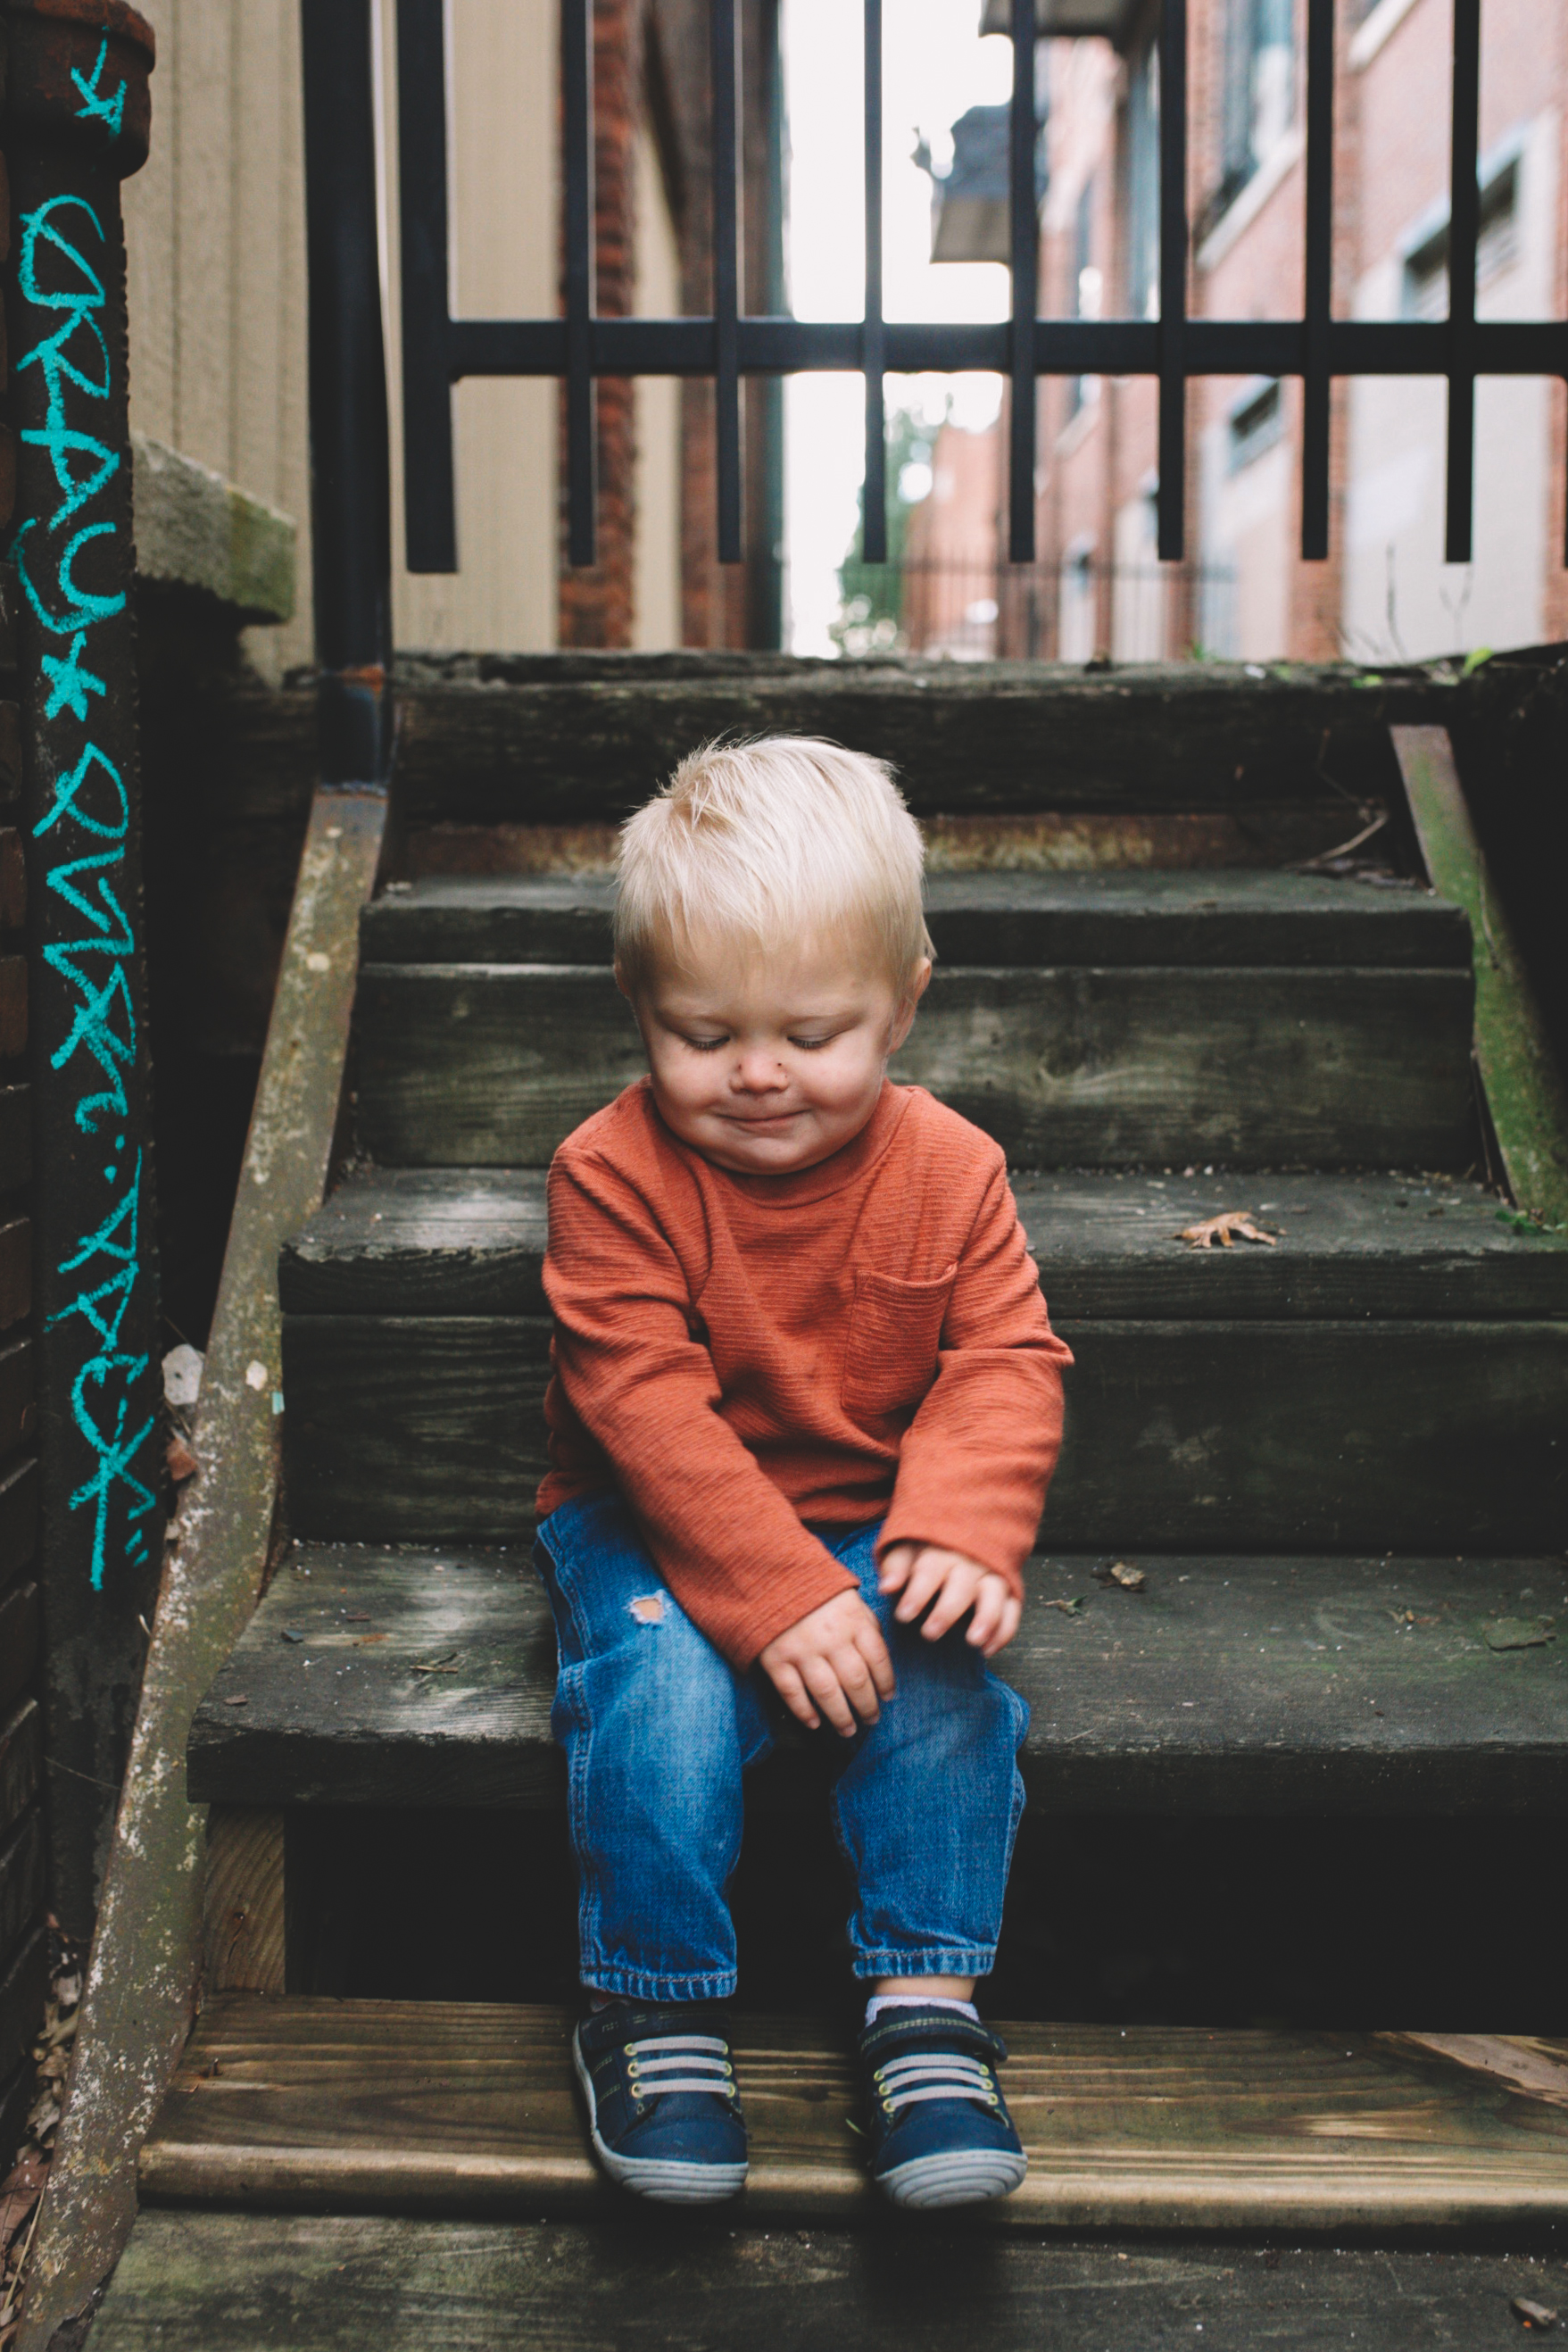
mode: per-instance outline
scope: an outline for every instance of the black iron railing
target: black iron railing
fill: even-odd
[[[408,568],[418,572],[455,569],[451,387],[467,375],[556,376],[566,383],[568,544],[572,563],[591,562],[594,550],[594,382],[602,375],[709,377],[716,386],[717,552],[725,563],[741,560],[740,378],[834,370],[865,376],[864,560],[885,556],[884,374],[989,371],[1009,380],[1009,561],[1034,560],[1035,383],[1041,375],[1149,375],[1158,385],[1158,557],[1183,557],[1186,383],[1200,375],[1301,377],[1304,390],[1301,553],[1310,562],[1328,554],[1330,388],[1335,376],[1443,376],[1448,384],[1446,561],[1470,560],[1477,375],[1568,376],[1568,321],[1478,321],[1475,311],[1480,0],[1453,0],[1449,316],[1444,322],[1344,320],[1332,314],[1334,0],[1307,0],[1305,302],[1299,320],[1218,320],[1187,315],[1186,0],[1161,0],[1158,320],[1039,319],[1033,0],[1008,0],[1014,58],[1009,194],[1012,299],[1009,320],[992,324],[885,321],[881,270],[882,0],[863,0],[866,237],[863,319],[823,323],[740,313],[737,0],[711,0],[713,315],[666,320],[596,316],[593,304],[592,0],[562,0],[564,316],[518,320],[453,319],[449,296],[444,0],[398,0],[404,476]],[[389,638],[367,635],[385,509],[385,410],[374,415],[381,362],[374,194],[361,123],[370,121],[370,0],[303,0],[308,129],[317,560],[323,667],[365,669],[388,657]],[[352,550],[329,544],[339,531],[356,535]]]

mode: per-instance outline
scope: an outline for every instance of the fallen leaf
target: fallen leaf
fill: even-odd
[[[199,1466],[197,1458],[183,1436],[175,1435],[170,1442],[166,1450],[166,1463],[171,1479],[177,1485],[193,1475]]]
[[[345,1622],[370,1622],[370,1612],[345,1612]]]
[[[1222,1247],[1228,1249],[1237,1235],[1257,1244],[1276,1245],[1277,1237],[1259,1228],[1249,1212],[1224,1212],[1182,1230],[1173,1237],[1185,1241],[1194,1249],[1209,1249],[1217,1240]]]
[[[1094,1571],[1097,1580],[1103,1584],[1134,1592],[1142,1591],[1146,1587],[1146,1574],[1141,1570],[1120,1560],[1109,1566]]]
[[[248,1695],[235,1695],[225,1697],[223,1703],[227,1706],[234,1707],[243,1706],[248,1704]]]
[[[1083,1604],[1081,1596],[1070,1599],[1053,1598],[1046,1600],[1043,1605],[1074,1616],[1082,1612]]]
[[[1552,1620],[1527,1620],[1517,1618],[1503,1618],[1487,1625],[1483,1631],[1487,1646],[1495,1652],[1513,1651],[1548,1644],[1556,1639]]]
[[[302,1631],[292,1629],[283,1629],[279,1638],[286,1643],[293,1644],[300,1644],[305,1641],[306,1635]]]
[[[1559,2315],[1558,2312],[1524,2296],[1515,2296],[1511,2303],[1511,2309],[1524,2327],[1545,2332],[1556,2325]]]

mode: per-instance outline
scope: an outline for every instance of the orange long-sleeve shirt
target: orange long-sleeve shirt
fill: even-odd
[[[537,1497],[540,1518],[566,1501],[614,1485],[627,1499],[664,1578],[691,1618],[740,1670],[779,1633],[854,1580],[806,1524],[845,1528],[887,1515],[880,1548],[912,1538],[953,1549],[1003,1575],[1018,1591],[1061,1439],[1061,1370],[1072,1358],[1051,1330],[997,1144],[920,1088],[885,1085],[868,1127],[832,1158],[793,1177],[736,1176],[707,1162],[664,1126],[645,1079],[577,1129],[558,1150],[550,1170],[545,1286],[557,1321],[546,1409],[551,1465]]]

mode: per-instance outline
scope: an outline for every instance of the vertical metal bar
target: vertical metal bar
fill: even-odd
[[[1334,0],[1309,0],[1307,42],[1306,230],[1304,305],[1305,334],[1301,500],[1301,554],[1305,561],[1323,561],[1329,553],[1330,449],[1330,376],[1328,351],[1333,283]]]
[[[884,340],[883,311],[883,59],[881,0],[863,0],[864,194],[864,321],[862,331],[862,363],[864,382],[864,478],[862,496],[862,562],[879,564],[887,561],[886,529],[885,425],[883,385]]]
[[[591,366],[591,323],[594,299],[593,70],[592,0],[562,0],[561,42],[565,194],[565,268],[567,329],[568,560],[574,566],[590,566],[595,562],[596,483],[596,398]]]
[[[1161,561],[1180,561],[1184,551],[1186,423],[1185,337],[1188,232],[1186,193],[1186,0],[1163,0],[1159,36],[1160,85],[1160,327],[1158,396],[1158,556]]]
[[[1469,563],[1471,555],[1475,392],[1474,343],[1477,247],[1479,229],[1478,137],[1479,65],[1479,0],[1453,0],[1453,38],[1449,251],[1446,562]]]
[[[397,20],[402,401],[402,457],[407,564],[413,572],[453,572],[456,568],[449,341],[448,222],[444,0],[398,0]]]
[[[1038,310],[1038,220],[1036,196],[1035,0],[1009,0],[1013,61],[1010,131],[1010,279],[1011,283],[1009,558],[1014,563],[1033,562],[1035,551],[1034,517],[1036,450],[1035,320]]]
[[[716,435],[716,442],[718,561],[734,564],[742,561],[742,503],[737,320],[738,309],[738,152],[737,122],[738,27],[736,0],[711,0],[711,42]]]
[[[391,765],[391,551],[389,439],[382,316],[370,0],[302,0],[314,604],[319,666],[319,752],[323,782],[385,782]]]

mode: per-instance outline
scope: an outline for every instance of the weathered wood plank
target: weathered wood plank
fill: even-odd
[[[36,1373],[32,1339],[25,1337],[0,1345],[0,1462],[34,1435],[37,1421],[35,1396]]]
[[[1326,877],[1281,872],[932,873],[926,881],[927,924],[941,961],[985,966],[1349,966],[1469,969],[1469,928],[1462,910],[1417,887],[1392,888]],[[427,879],[395,886],[367,908],[361,930],[367,962],[605,963],[610,960],[613,882],[601,877],[506,876]]]
[[[30,1457],[0,1469],[0,1589],[31,1562],[37,1545],[38,1509],[37,1462]]]
[[[1399,783],[1385,734],[1389,721],[1444,719],[1443,691],[1419,674],[1370,682],[1364,673],[1326,667],[1253,679],[1239,665],[1127,667],[1104,677],[1049,665],[848,663],[741,657],[726,675],[709,655],[664,669],[618,657],[574,671],[561,668],[559,656],[405,657],[399,665],[400,776],[413,822],[622,818],[646,799],[695,746],[725,734],[817,734],[893,761],[910,804],[921,813],[1105,808],[1206,810],[1323,798],[1327,781],[1355,796],[1397,804]]]
[[[28,2053],[16,2063],[8,2077],[0,2080],[0,2144],[10,2153],[21,2147],[26,2136],[26,2120],[37,2094],[37,2071]]]
[[[28,976],[26,959],[22,955],[0,955],[0,1057],[8,1059],[26,1052],[27,1038]]]
[[[29,1314],[31,1303],[32,1232],[30,1221],[25,1217],[16,1217],[0,1223],[0,1330],[8,1328]]]
[[[23,1083],[0,1087],[0,1194],[14,1192],[30,1181],[33,1169],[32,1097],[30,1086]]]
[[[1557,1546],[1568,1505],[1568,1324],[1561,1321],[1058,1319],[1078,1361],[1068,1381],[1067,1436],[1046,1522],[1051,1541],[1070,1547],[1132,1544],[1233,1549],[1537,1550]],[[349,1540],[516,1540],[526,1533],[545,1458],[542,1412],[549,1326],[530,1317],[290,1317],[285,1326],[286,1440],[293,1525],[304,1535]]]
[[[6,2079],[12,2068],[28,2049],[42,2021],[47,1985],[47,1935],[42,1927],[36,1929],[4,1969],[0,1969],[0,2082]]]
[[[342,2352],[350,2346],[407,2352],[666,2352],[669,2347],[766,2346],[768,2352],[946,2352],[974,2340],[997,2352],[1100,2352],[1202,2342],[1212,2352],[1318,2352],[1353,2340],[1360,2352],[1469,2352],[1511,2341],[1510,2303],[1518,2294],[1551,2305],[1561,2297],[1561,2265],[1539,2254],[1326,2246],[1073,2242],[990,2231],[982,2250],[965,2223],[909,2228],[890,2214],[886,2230],[684,2231],[628,2203],[599,2222],[478,2221],[392,2216],[144,2210],[94,2325],[95,2352]]]
[[[42,1769],[42,1713],[35,1697],[25,1696],[7,1717],[0,1722],[0,1836],[8,1832],[39,1790]]]
[[[1101,1586],[1093,1572],[1105,1558],[1044,1557],[1030,1563],[1024,1627],[1000,1666],[1033,1710],[1022,1762],[1032,1805],[1052,1812],[1413,1813],[1560,1810],[1568,1801],[1568,1574],[1560,1562],[1176,1558],[1140,1554],[1146,1587],[1136,1594]],[[552,1807],[565,1801],[562,1765],[549,1731],[556,1652],[547,1603],[522,1550],[485,1553],[305,1545],[277,1579],[194,1717],[186,1762],[192,1799],[268,1806],[340,1804]],[[818,1801],[839,1749],[784,1727],[779,1752],[753,1780],[754,1802],[772,1809]],[[1508,1620],[1554,1637],[1525,1649],[1494,1651],[1486,1635]]]
[[[42,1915],[45,1892],[46,1848],[41,1811],[36,1807],[24,1816],[9,1838],[0,1842],[0,1968],[10,1959]]]
[[[545,1318],[480,1317],[399,1318],[288,1318],[283,1328],[285,1433],[292,1523],[302,1532],[347,1539],[475,1534],[497,1540],[523,1538],[531,1530],[533,1498],[543,1466],[543,1410],[550,1327]]]
[[[1013,1190],[1052,1312],[1066,1318],[1235,1318],[1409,1317],[1429,1319],[1568,1315],[1568,1242],[1527,1231],[1479,1183],[1358,1174],[1235,1178],[1022,1172]],[[538,1316],[549,1311],[541,1282],[547,1228],[543,1170],[371,1170],[350,1178],[282,1251],[279,1285],[285,1316],[323,1314]],[[1184,1229],[1228,1207],[1250,1210],[1276,1242],[1196,1251],[1178,1238]]]
[[[893,1075],[923,1085],[1000,1140],[1018,1167],[1142,1164],[1205,1160],[1255,1166],[1464,1168],[1472,1155],[1469,1081],[1471,978],[1458,971],[1079,969],[1030,971],[940,967]],[[361,1142],[376,1160],[421,1165],[542,1165],[574,1127],[644,1071],[641,1039],[608,970],[572,966],[365,965],[359,995]]]
[[[1440,726],[1396,728],[1393,736],[1425,857],[1437,885],[1468,910],[1475,926],[1476,1054],[1510,1183],[1523,1208],[1561,1230],[1568,1229],[1568,1097],[1553,1048],[1504,909],[1489,886],[1488,868],[1469,811],[1447,733]]]
[[[1004,2081],[1031,2164],[1019,2192],[977,2212],[971,2227],[1202,2229],[1416,2226],[1450,2234],[1500,2221],[1526,2229],[1568,2218],[1568,2107],[1381,2035],[1014,2024],[1001,2028],[1012,2053]],[[493,2215],[612,2209],[616,2196],[593,2166],[570,2067],[565,2011],[496,2005],[260,2000],[229,1994],[204,2013],[140,2161],[143,2195],[286,2208],[304,2204]],[[850,2056],[809,2020],[737,2020],[735,2063],[751,2138],[746,2217],[854,2221],[876,2209],[852,2118],[860,2098]]]
[[[26,910],[26,886],[25,856],[20,831],[13,826],[0,826],[0,931],[20,930],[25,926]]]
[[[0,1708],[9,1707],[31,1679],[37,1660],[39,1634],[39,1594],[36,1581],[12,1585],[0,1598]]]
[[[204,1984],[205,1992],[234,1991],[281,1994],[285,1989],[285,1825],[281,1812],[251,1807],[214,1806],[208,1814],[203,1927]]]

